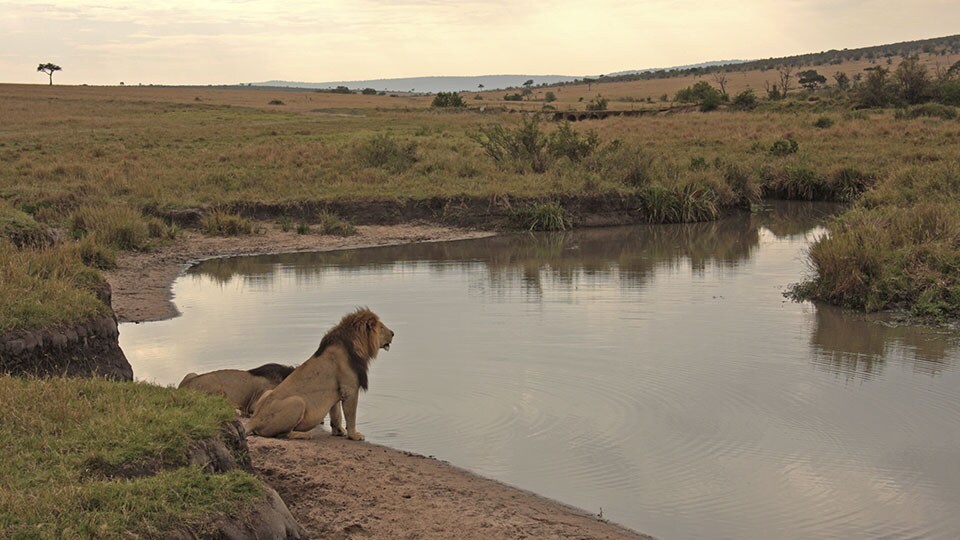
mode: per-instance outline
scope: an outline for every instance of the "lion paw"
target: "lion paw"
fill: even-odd
[[[350,439],[356,441],[363,441],[365,438],[363,434],[357,431],[352,432],[354,433],[348,433],[349,440]]]
[[[341,437],[346,436],[347,434],[346,430],[341,427],[332,427],[331,430],[331,435]]]

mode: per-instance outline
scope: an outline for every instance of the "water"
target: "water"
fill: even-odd
[[[707,224],[606,229],[336,252],[211,260],[192,269],[173,286],[181,317],[164,322],[121,326],[121,343],[139,379],[175,385],[186,372],[303,361],[314,351],[324,332],[357,305],[371,306],[398,335],[370,368],[370,391],[360,398],[359,427],[371,441],[436,457],[465,468],[566,502],[662,539],[869,538],[956,538],[960,533],[960,341],[956,333],[901,327],[827,307],[786,302],[781,291],[804,275],[803,249],[820,233],[825,207],[791,204],[768,213]]]

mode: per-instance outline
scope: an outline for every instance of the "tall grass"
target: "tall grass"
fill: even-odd
[[[138,211],[125,206],[114,205],[80,207],[71,215],[70,222],[71,229],[76,237],[80,238],[87,235],[95,235],[98,241],[122,250],[141,250],[147,247],[150,236],[150,232],[142,214]]]
[[[18,249],[7,241],[0,239],[0,307],[0,334],[13,330],[41,328],[75,323],[110,314],[111,310],[98,299],[95,290],[105,285],[103,279],[97,271],[85,265],[82,259],[83,251],[71,245],[40,249]]]
[[[809,280],[797,286],[793,292],[799,298],[817,299],[852,308],[874,311],[896,308],[909,310],[918,317],[937,319],[960,316],[960,162],[934,168],[928,167],[910,169],[888,180],[864,197],[857,207],[846,213],[830,225],[830,234],[814,243],[809,250],[809,261],[814,274]]]
[[[239,215],[222,210],[216,209],[204,215],[201,220],[201,229],[205,234],[215,236],[232,236],[249,235],[255,233],[255,227],[252,221]]]

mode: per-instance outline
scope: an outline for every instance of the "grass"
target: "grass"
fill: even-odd
[[[858,203],[829,226],[830,234],[811,245],[809,260],[814,275],[794,288],[793,293],[798,298],[820,300],[847,307],[869,311],[903,308],[920,319],[942,321],[960,316],[960,161],[952,161],[932,168],[917,166],[906,169],[864,195]]]
[[[7,241],[0,239],[0,307],[0,334],[15,330],[65,325],[110,315],[110,308],[99,301],[93,290],[104,285],[103,278],[98,271],[84,264],[83,255],[91,256],[88,250],[95,249],[83,244],[37,249],[18,249]]]
[[[0,222],[15,221],[31,230],[66,229],[105,248],[98,266],[109,265],[109,250],[148,249],[155,241],[175,241],[179,230],[153,217],[170,211],[198,208],[205,212],[203,228],[208,234],[251,234],[256,224],[218,209],[269,205],[290,207],[324,201],[415,200],[460,197],[554,200],[580,196],[641,196],[645,219],[654,222],[710,220],[736,207],[747,207],[762,197],[850,201],[900,177],[905,167],[926,175],[954,157],[960,124],[942,115],[899,115],[894,111],[846,111],[828,96],[813,103],[799,99],[760,104],[757,110],[609,118],[572,124],[539,123],[522,115],[487,113],[438,114],[428,111],[430,98],[322,94],[291,91],[273,95],[262,91],[228,90],[37,87],[0,85],[0,106],[5,112],[0,144]],[[560,107],[577,86],[555,89]],[[294,231],[298,217],[289,217],[280,225]],[[268,100],[282,97],[285,107],[268,106]],[[338,228],[321,224],[324,232],[337,234]],[[603,93],[644,98],[625,91]],[[98,259],[87,244],[88,260]]]
[[[252,220],[242,217],[242,216],[217,209],[204,215],[201,221],[201,229],[205,234],[213,236],[232,236],[249,235],[255,233],[255,226]]]
[[[211,514],[230,514],[262,494],[259,482],[249,474],[238,470],[223,474],[208,474],[195,467],[175,467],[185,465],[189,448],[202,439],[217,437],[221,423],[234,419],[234,412],[224,400],[200,394],[142,384],[109,382],[97,379],[26,379],[0,375],[0,446],[8,450],[0,464],[0,538],[129,537],[159,538],[177,527],[187,527],[202,534]],[[104,471],[136,469],[160,465],[160,472],[146,476],[114,477]]]

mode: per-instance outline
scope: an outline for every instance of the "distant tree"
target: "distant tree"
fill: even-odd
[[[549,91],[547,92],[546,92],[544,100],[549,103],[549,102],[553,102],[557,100],[557,98],[553,91]]]
[[[46,73],[49,77],[49,84],[52,85],[52,76],[54,72],[62,70],[61,66],[51,63],[42,63],[38,65],[37,71]]]
[[[466,106],[466,104],[461,96],[456,92],[439,92],[434,99],[431,106],[437,108],[462,107]]]
[[[850,79],[845,72],[838,72],[833,75],[837,88],[844,91],[849,89],[851,84]]]
[[[364,88],[361,93],[364,95],[376,95],[377,93],[376,89],[370,88]]]
[[[808,90],[813,91],[817,89],[821,85],[826,83],[828,79],[813,69],[799,72],[797,75],[799,84]]]
[[[483,90],[485,86],[481,83],[482,84],[478,84],[478,91],[482,91]]]
[[[718,85],[720,89],[720,94],[723,100],[728,100],[728,95],[726,90],[727,76],[726,72],[721,71],[713,72],[713,79]]]
[[[503,97],[504,101],[520,101],[524,100],[522,95],[518,93],[513,93],[515,94],[507,94]]]
[[[782,65],[777,68],[780,81],[779,89],[782,97],[786,97],[791,87],[790,86],[793,76],[793,66]]]
[[[532,86],[534,82],[533,78],[523,83],[523,86],[528,88]]]
[[[882,107],[889,105],[893,102],[894,96],[894,92],[888,77],[890,71],[885,68],[878,66],[868,68],[868,72],[862,83],[858,85],[856,98],[857,106],[869,108]]]
[[[347,87],[345,86],[338,86],[334,89],[330,90],[331,93],[344,94],[353,94],[354,92]]]
[[[897,84],[899,97],[909,104],[916,104],[926,100],[929,96],[931,89],[932,83],[926,66],[920,62],[918,56],[912,56],[901,62],[894,73],[894,78]]]

